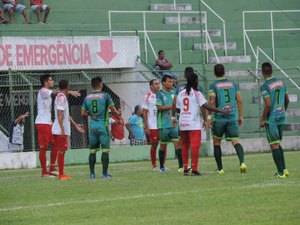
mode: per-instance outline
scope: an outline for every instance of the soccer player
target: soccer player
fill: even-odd
[[[160,172],[165,172],[166,170],[164,166],[165,151],[166,151],[168,142],[172,141],[174,145],[175,151],[178,161],[179,167],[178,172],[183,172],[183,166],[181,150],[179,143],[178,126],[173,125],[173,120],[176,120],[176,118],[172,116],[173,100],[176,95],[176,91],[173,87],[173,77],[167,74],[162,77],[162,84],[163,88],[157,92],[156,97],[156,104],[158,112],[157,124],[159,129],[160,144],[159,155],[160,168]]]
[[[54,92],[51,90],[54,86],[54,80],[50,74],[40,76],[40,81],[42,86],[38,93],[37,100],[37,116],[35,122],[36,127],[38,132],[39,156],[40,163],[41,167],[41,177],[51,177],[59,175],[55,167],[57,156],[57,151],[55,147],[54,139],[52,133],[52,121],[51,117],[52,97],[56,96],[58,92]],[[51,143],[52,145],[50,157],[50,170],[48,173],[46,166],[46,150]],[[80,93],[76,91],[69,91],[69,95],[70,94],[76,97],[80,96]]]
[[[61,80],[59,83],[59,87],[60,91],[57,95],[55,99],[54,105],[55,119],[52,127],[52,131],[58,154],[57,161],[58,161],[59,173],[58,180],[69,180],[70,176],[66,175],[64,172],[64,163],[65,153],[68,149],[68,139],[71,133],[71,129],[70,120],[72,121],[72,124],[74,124],[77,130],[83,133],[84,131],[80,125],[75,123],[71,117],[70,119],[69,113],[69,109],[67,97],[68,94],[69,84],[67,80]]]
[[[228,109],[230,112],[228,116],[226,116],[220,113],[215,113],[214,116],[213,124],[209,123],[212,128],[213,137],[214,153],[215,160],[217,164],[216,174],[224,174],[222,162],[221,141],[222,137],[225,133],[226,140],[231,141],[235,149],[240,162],[240,169],[241,173],[246,173],[246,165],[244,161],[244,150],[242,146],[239,142],[239,126],[241,126],[243,121],[243,112],[242,101],[240,93],[237,84],[230,80],[225,77],[225,69],[222,64],[218,64],[214,66],[214,72],[217,79],[214,83],[210,85],[209,93],[210,98],[209,103],[211,106],[215,106],[220,109]],[[211,116],[207,117],[210,121]]]
[[[150,90],[144,97],[142,108],[143,108],[144,123],[145,127],[145,132],[150,138],[151,147],[150,148],[150,155],[152,167],[152,169],[156,169],[157,165],[156,164],[156,150],[158,145],[159,139],[159,134],[157,124],[157,113],[156,98],[156,94],[159,90],[160,88],[160,84],[158,80],[157,79],[153,79],[149,82]]]
[[[272,66],[269,62],[262,63],[262,74],[265,80],[265,81],[260,88],[264,102],[264,107],[263,112],[260,119],[260,126],[265,128],[267,136],[268,141],[272,150],[273,159],[277,168],[277,172],[274,176],[277,178],[285,178],[290,174],[286,168],[283,148],[280,144],[282,137],[283,131],[283,127],[286,121],[286,111],[288,107],[289,102],[289,98],[286,87],[283,81],[277,79],[272,76]]]
[[[110,140],[109,129],[109,120],[108,109],[110,109],[113,116],[114,116],[120,123],[121,119],[115,107],[110,95],[107,93],[102,91],[103,86],[101,77],[95,77],[91,80],[91,84],[93,91],[85,97],[81,110],[81,114],[84,118],[90,116],[89,140],[90,150],[89,159],[90,175],[90,179],[95,179],[96,177],[95,173],[96,155],[97,151],[99,151],[101,145],[102,153],[101,160],[103,169],[101,178],[109,178],[112,176],[108,173],[109,159]]]
[[[176,109],[180,112],[179,119],[179,124],[181,140],[182,152],[183,163],[184,169],[184,175],[189,175],[188,164],[188,155],[189,147],[191,147],[192,163],[192,175],[197,176],[201,175],[198,170],[198,166],[199,150],[201,143],[201,131],[200,110],[200,106],[208,110],[228,115],[229,111],[218,109],[207,104],[206,100],[200,91],[197,90],[198,82],[198,76],[195,74],[190,74],[187,78],[187,83],[185,88],[180,91],[177,97],[176,102]]]

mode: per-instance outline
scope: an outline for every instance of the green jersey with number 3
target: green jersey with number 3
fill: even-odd
[[[271,108],[269,113],[265,122],[268,123],[274,123],[279,125],[281,124],[285,124],[286,120],[285,103],[285,95],[287,94],[287,90],[285,85],[284,82],[273,77],[270,77],[262,84],[260,88],[262,95],[263,99],[270,98]]]
[[[90,93],[89,93],[84,100],[82,107],[82,109],[87,111],[90,115],[91,119],[91,126],[96,125],[101,125],[108,126],[108,120],[109,118],[108,113],[108,109],[110,106],[114,106],[114,102],[112,101],[111,97],[108,93],[100,91],[94,91]]]
[[[237,83],[232,82],[234,81],[229,80],[226,78],[220,78],[212,84],[210,86],[209,91],[209,95],[216,98],[216,106],[217,108],[226,110],[230,110],[230,112],[228,116],[223,115],[225,114],[219,113],[215,113],[214,115],[214,119],[217,120],[223,120],[228,121],[237,120],[238,111],[237,108],[236,95],[239,91]]]

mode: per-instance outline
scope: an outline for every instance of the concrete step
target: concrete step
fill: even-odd
[[[219,61],[219,63],[250,63],[251,61],[251,56],[247,55],[247,56],[240,55],[242,56],[222,56],[218,57]],[[214,64],[218,63],[216,57],[209,57],[208,59],[208,63],[210,64]]]
[[[203,35],[201,31],[185,31],[187,32],[183,32],[181,33],[182,37],[188,38],[189,37],[199,37]],[[211,29],[213,30],[209,30],[207,31],[210,36],[213,37],[217,37],[221,36],[221,30],[215,29]]]
[[[300,116],[300,109],[288,109],[287,112],[286,111],[288,117],[293,117]]]
[[[258,88],[258,83],[239,83],[239,89],[242,90],[257,90]]]
[[[204,44],[199,43],[195,43],[194,46],[194,50],[202,50],[204,48],[206,50],[211,50],[213,49],[211,45],[209,44],[204,43]],[[215,50],[224,50],[224,45],[225,47],[224,43],[212,43]],[[227,50],[235,50],[236,48],[236,42],[228,42],[227,45]]]
[[[284,129],[285,131],[289,131],[300,130],[300,123],[294,123],[290,124],[286,124],[284,125]]]
[[[206,21],[205,16],[183,16],[185,17],[180,17],[180,24],[201,24],[199,23],[205,24]],[[178,24],[178,17],[165,17],[164,19],[164,23],[167,24]]]
[[[150,10],[153,11],[191,11],[192,9],[192,4],[175,4],[177,5],[171,4],[151,4],[150,6]]]
[[[287,110],[291,112],[287,113],[290,114],[292,116],[298,116],[298,115],[300,112],[300,110],[296,109],[289,109]],[[297,95],[292,95],[294,94],[290,95],[289,96],[290,103],[294,103],[299,101],[298,100]],[[253,99],[253,103],[258,103],[259,101],[259,96],[254,96]],[[260,99],[261,103],[263,103],[263,99],[262,98]]]

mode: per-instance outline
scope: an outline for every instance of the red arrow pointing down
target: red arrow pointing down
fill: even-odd
[[[113,47],[112,49],[113,41],[111,40],[100,40],[100,52],[97,52],[97,54],[107,63],[105,64],[109,64],[117,54],[116,52],[113,52]]]

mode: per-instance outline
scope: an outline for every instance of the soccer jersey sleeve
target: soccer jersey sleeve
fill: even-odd
[[[234,86],[236,91],[236,93],[241,92],[239,90],[239,86],[237,82],[234,82]]]
[[[149,109],[149,105],[148,101],[150,94],[151,93],[147,93],[144,97],[142,107],[143,109],[147,109],[148,110]]]
[[[264,99],[270,97],[270,94],[265,84],[263,84],[263,86],[262,84],[260,88],[262,96]]]
[[[47,99],[51,97],[52,91],[52,90],[46,88],[42,88],[40,91],[41,98],[43,99]]]
[[[156,95],[156,105],[162,105],[163,103],[162,94],[161,96],[160,90]]]
[[[62,94],[60,94],[57,96],[57,100],[56,104],[58,105],[56,105],[58,110],[60,110],[64,111],[66,109],[67,105],[67,101],[66,97]]]
[[[209,96],[215,97],[216,96],[216,92],[215,85],[213,84],[211,84],[209,88]]]
[[[87,102],[86,98],[85,98],[82,105],[81,109],[84,110],[88,111],[86,110],[88,110],[87,104]]]
[[[203,95],[200,91],[195,91],[195,94],[197,102],[198,103],[200,107],[205,104],[207,103],[207,101]]]
[[[107,106],[110,107],[115,105],[110,95],[111,94],[106,93]]]

